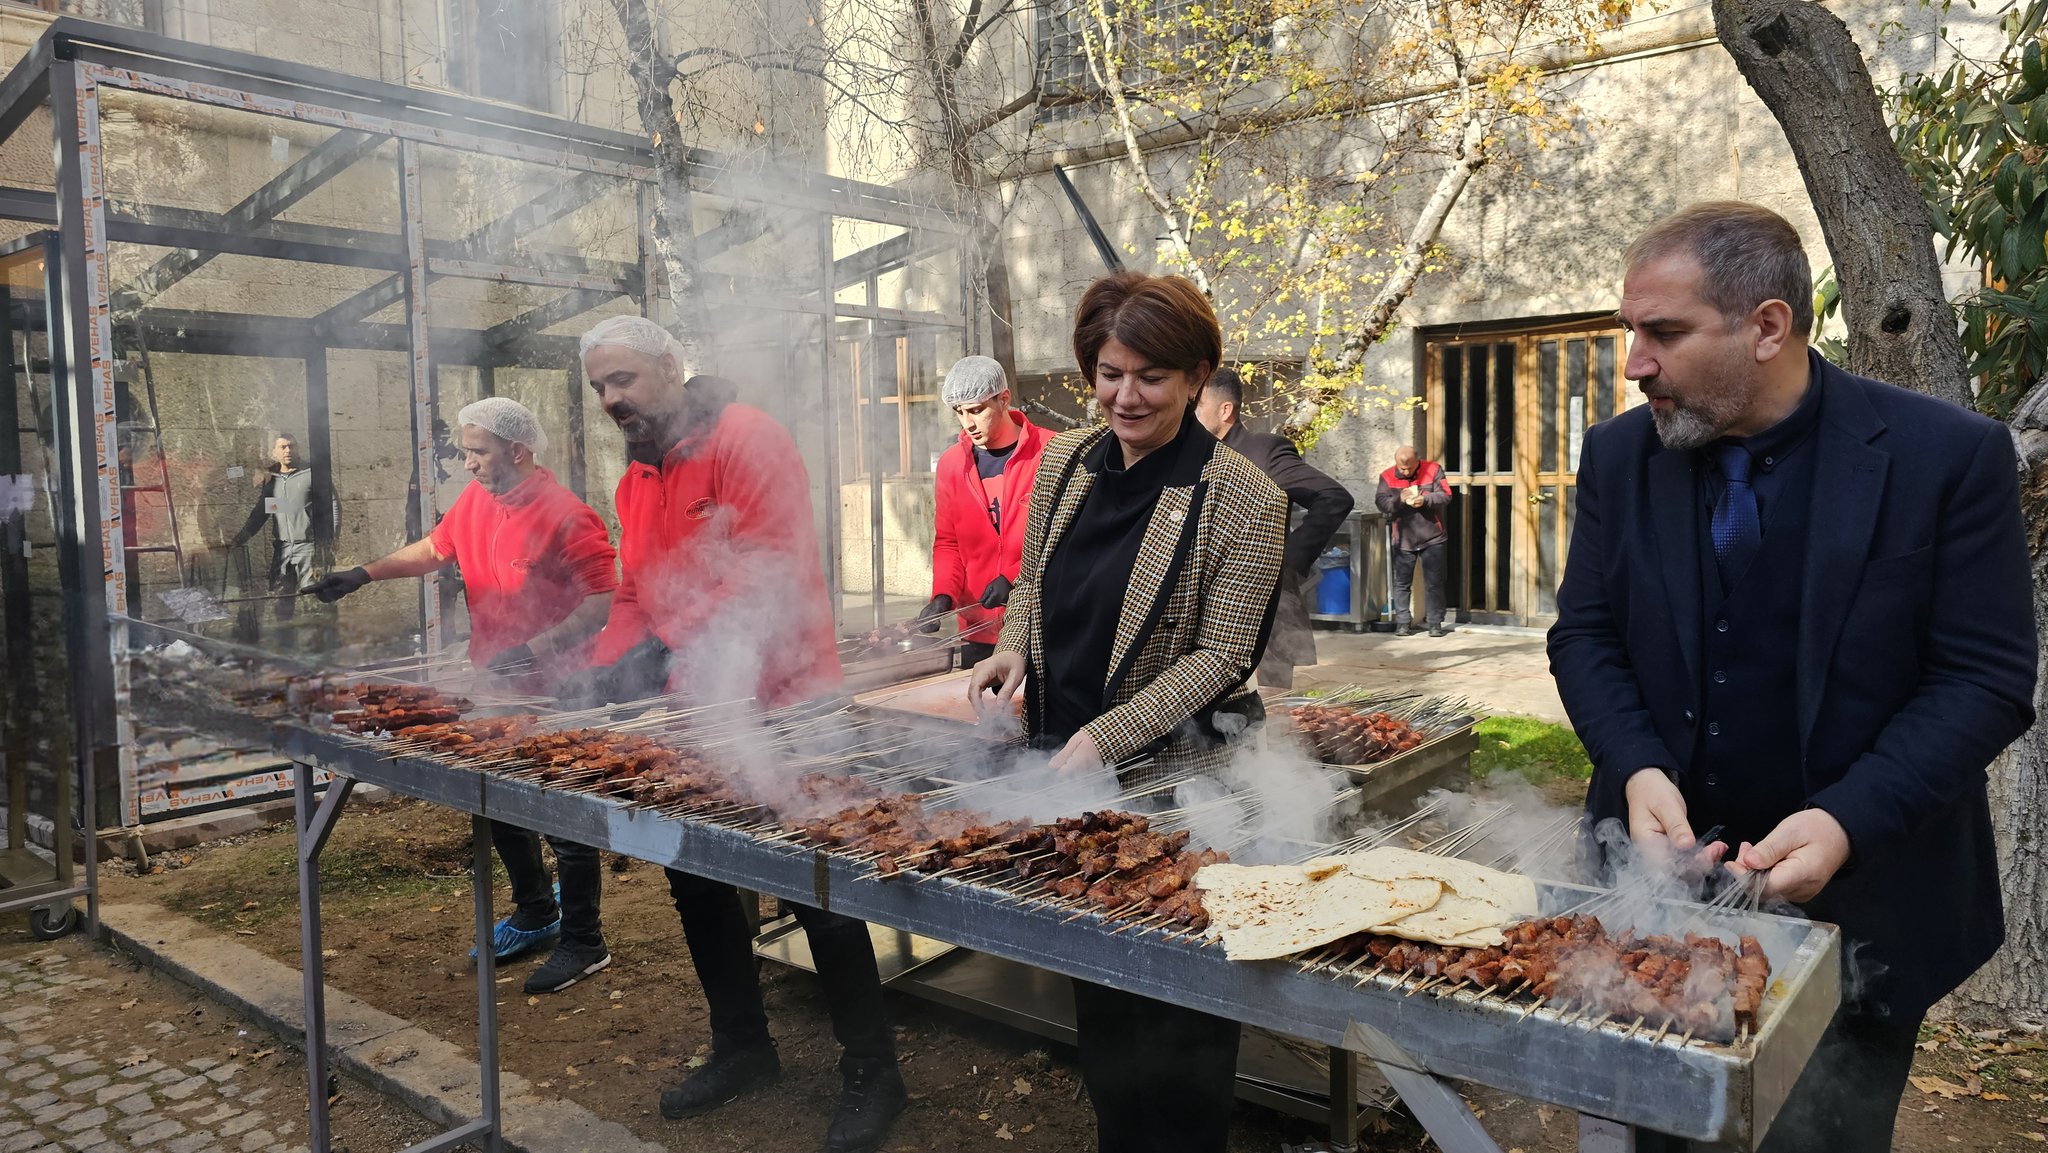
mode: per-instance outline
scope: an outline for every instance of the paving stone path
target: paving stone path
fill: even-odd
[[[296,1051],[283,1050],[268,1033],[242,1027],[217,1006],[75,938],[49,945],[0,944],[0,1153],[255,1153],[262,1150],[306,1153],[304,1066]],[[417,1117],[354,1086],[345,1086],[336,1117],[337,1133],[357,1130],[363,1150],[400,1148],[431,1132]]]

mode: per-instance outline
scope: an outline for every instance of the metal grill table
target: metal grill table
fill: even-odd
[[[1243,963],[1180,935],[1118,928],[1102,918],[958,877],[883,879],[869,862],[841,852],[769,836],[717,819],[669,815],[607,797],[391,751],[368,739],[280,724],[272,739],[297,762],[309,790],[313,767],[487,819],[497,820],[1101,984],[1180,1004],[1359,1054],[1376,1062],[1443,1148],[1452,1153],[1497,1149],[1443,1079],[1463,1079],[1612,1122],[1752,1150],[1789,1092],[1838,1004],[1838,935],[1831,926],[1764,915],[1701,914],[1696,906],[1672,906],[1672,917],[1717,917],[1706,925],[1756,935],[1770,958],[1773,976],[1754,1035],[1726,1045],[1589,1020],[1585,1014],[1459,989],[1422,988],[1419,978],[1337,976],[1290,961]],[[308,906],[308,1058],[317,1044],[318,909]],[[1591,895],[1581,888],[1541,886],[1546,911],[1567,909]],[[479,897],[479,931],[487,930],[488,886]],[[495,1071],[495,1037],[484,1040],[485,1068]],[[302,872],[317,869],[317,845],[301,855]],[[322,812],[338,809],[345,787],[333,790]],[[317,813],[301,827],[325,835]],[[495,1093],[486,1093],[486,1109],[495,1117]]]

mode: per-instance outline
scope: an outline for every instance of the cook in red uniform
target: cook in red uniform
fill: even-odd
[[[548,691],[564,675],[585,665],[594,636],[607,617],[617,582],[610,539],[597,515],[534,460],[547,441],[533,413],[507,398],[488,398],[462,408],[457,418],[466,471],[474,478],[429,536],[363,566],[326,576],[309,590],[326,603],[341,599],[374,580],[419,576],[451,565],[459,565],[471,621],[469,659],[528,691]],[[498,960],[509,960],[555,942],[553,953],[525,981],[528,993],[557,992],[610,965],[598,915],[601,878],[596,850],[550,837],[562,879],[559,908],[535,832],[493,822],[493,840],[511,882],[517,908],[495,928],[493,947]]]
[[[958,609],[960,629],[970,630],[961,651],[962,667],[970,667],[993,654],[1011,586],[1020,566],[1029,501],[1041,452],[1050,435],[1012,407],[1009,384],[999,363],[985,356],[967,356],[954,363],[943,382],[942,401],[954,411],[964,429],[958,441],[943,454],[936,469],[936,527],[933,554],[933,597],[919,615],[934,632],[938,616]]]
[[[667,689],[703,701],[752,698],[766,709],[836,690],[840,680],[832,613],[823,578],[805,468],[792,437],[764,412],[734,401],[735,386],[715,376],[683,378],[681,346],[664,329],[640,317],[615,317],[600,323],[582,339],[583,366],[599,402],[624,432],[631,462],[617,489],[623,581],[598,648],[590,686],[597,696],[624,701]],[[775,1076],[781,1065],[767,1028],[748,923],[734,887],[670,869],[669,884],[709,1011],[712,1050],[708,1062],[661,1096],[661,1113],[671,1120],[711,1111]],[[843,1089],[823,1144],[828,1153],[866,1153],[877,1148],[906,1101],[868,929],[862,922],[801,905],[792,906],[806,932],[840,1045]]]

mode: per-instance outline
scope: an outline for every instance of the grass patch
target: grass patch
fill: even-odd
[[[365,825],[343,820],[319,860],[322,898],[339,914],[388,897],[452,898],[469,892],[467,827],[436,830],[422,838],[372,837]],[[296,917],[298,908],[296,846],[289,829],[280,829],[204,857],[167,875],[157,897],[166,907],[218,928],[251,929],[280,918]]]
[[[1473,775],[1478,778],[1501,770],[1512,771],[1536,783],[1554,779],[1589,781],[1593,768],[1581,742],[1568,727],[1524,716],[1489,716],[1476,725],[1477,745],[1472,756]]]

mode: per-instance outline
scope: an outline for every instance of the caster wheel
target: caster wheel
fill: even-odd
[[[80,920],[80,915],[75,907],[67,902],[61,905],[34,906],[29,912],[29,931],[34,938],[47,941],[59,939],[76,929]]]

